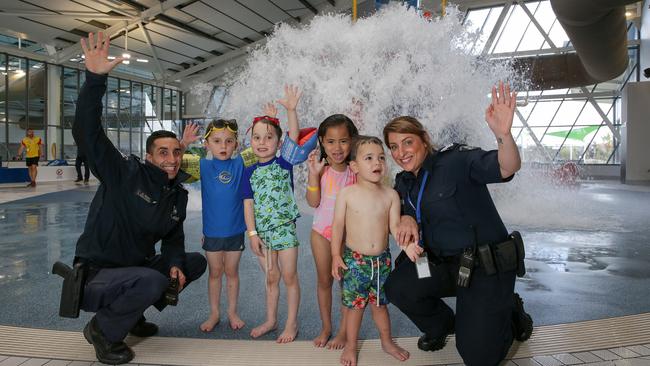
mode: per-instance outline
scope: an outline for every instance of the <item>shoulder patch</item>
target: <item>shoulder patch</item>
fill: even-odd
[[[447,145],[440,149],[439,152],[443,152],[450,151],[454,148],[455,144],[451,144]]]
[[[460,145],[458,149],[460,151],[470,151],[479,149],[479,147],[472,146],[466,145]]]

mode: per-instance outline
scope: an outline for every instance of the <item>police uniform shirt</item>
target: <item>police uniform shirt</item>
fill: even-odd
[[[424,245],[429,251],[437,255],[447,256],[459,254],[464,248],[479,245],[499,243],[507,239],[507,231],[494,205],[486,184],[510,181],[513,176],[503,179],[500,172],[497,150],[488,151],[456,144],[427,155],[417,176],[410,172],[402,172],[397,175],[395,188],[400,195],[402,203],[402,214],[416,217],[415,208],[420,187],[426,170],[429,174],[423,193],[421,203],[421,221]]]

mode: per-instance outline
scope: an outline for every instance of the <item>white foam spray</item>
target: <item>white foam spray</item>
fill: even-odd
[[[222,85],[227,85],[226,96],[220,106],[210,106],[208,110],[221,111],[221,117],[238,119],[242,131],[248,128],[253,117],[261,114],[264,102],[281,99],[284,84],[297,84],[304,92],[298,108],[301,127],[316,127],[327,116],[337,113],[346,114],[354,120],[361,133],[382,137],[382,127],[395,116],[410,115],[419,119],[431,134],[436,145],[441,146],[451,142],[461,142],[488,150],[496,147],[495,139],[484,120],[484,113],[489,101],[489,90],[499,79],[521,85],[526,84],[505,62],[490,62],[471,53],[470,49],[479,35],[461,22],[461,12],[449,7],[447,16],[428,21],[403,5],[385,6],[374,15],[352,23],[349,16],[338,14],[317,16],[307,25],[299,28],[284,24],[277,27],[265,44],[252,51],[245,65],[232,72]],[[498,206],[504,211],[506,222],[513,220],[517,225],[560,224],[555,213],[564,206],[577,217],[582,209],[579,200],[573,199],[571,191],[563,191],[552,184],[545,174],[528,173],[524,170],[514,182],[491,188]],[[306,166],[296,168],[296,198],[303,201],[306,173]],[[279,105],[282,127],[286,129],[286,116]],[[394,174],[399,168],[389,159]],[[588,224],[578,219],[577,226],[582,227]],[[535,215],[528,214],[534,206]]]

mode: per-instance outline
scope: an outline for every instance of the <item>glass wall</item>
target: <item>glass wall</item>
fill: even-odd
[[[74,159],[77,154],[77,148],[72,135],[72,128],[79,91],[85,80],[85,71],[61,66],[60,79],[60,116],[47,116],[47,97],[48,69],[56,66],[25,58],[0,53],[0,158],[4,161],[17,159],[16,153],[28,127],[34,129],[35,135],[41,137],[45,146],[51,150],[49,155],[57,158]],[[145,140],[154,130],[165,129],[179,133],[181,129],[181,105],[182,95],[179,91],[119,78],[109,77],[107,83],[107,92],[103,101],[104,110],[102,116],[103,125],[109,138],[124,155],[134,154],[143,158],[145,147]]]
[[[638,81],[639,73],[638,59],[639,47],[635,42],[629,46],[630,63],[627,70],[616,79],[600,84],[567,89],[519,91],[520,102],[526,105],[519,106],[512,130],[524,161],[548,163],[571,161],[581,164],[620,164],[618,149],[620,141],[618,137],[621,125],[620,116],[620,92],[628,81]],[[467,26],[478,34],[475,42],[468,46],[474,55],[484,54],[496,58],[517,57],[520,53],[530,57],[531,53],[546,54],[560,51],[572,52],[571,42],[554,15],[549,0],[514,3],[468,11],[465,21]],[[639,40],[639,32],[632,22],[628,22],[628,39]],[[503,23],[497,20],[503,15]]]

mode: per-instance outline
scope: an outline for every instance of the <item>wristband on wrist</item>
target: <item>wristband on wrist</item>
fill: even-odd
[[[248,231],[247,233],[249,237],[252,237],[258,235],[258,232],[255,230],[250,230],[252,231]]]
[[[307,190],[311,192],[316,192],[320,189],[319,188],[318,186],[313,186],[307,185]]]

